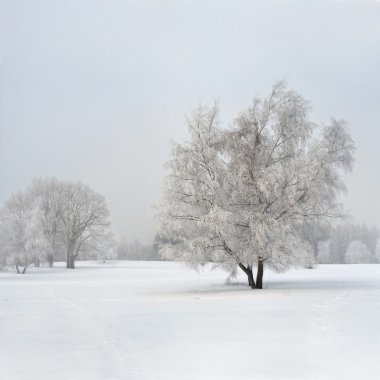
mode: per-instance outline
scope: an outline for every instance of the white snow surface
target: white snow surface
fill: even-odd
[[[65,270],[62,265],[52,268],[30,268],[26,274],[0,273],[0,380],[145,380],[180,380],[215,379],[219,380],[294,379],[380,379],[380,265],[321,265],[316,269],[293,270],[284,274],[265,273],[265,290],[250,290],[245,284],[245,278],[241,275],[229,285],[225,285],[226,273],[207,266],[197,273],[172,262],[128,262],[95,263],[81,262],[76,270]]]

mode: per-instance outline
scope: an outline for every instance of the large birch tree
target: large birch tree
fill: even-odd
[[[338,196],[345,190],[340,171],[350,171],[353,163],[354,144],[343,121],[332,119],[327,126],[321,127],[311,121],[309,103],[295,91],[287,89],[282,82],[277,82],[266,99],[254,99],[252,105],[238,116],[229,129],[222,129],[218,120],[218,107],[200,107],[186,120],[191,140],[173,146],[172,158],[167,164],[169,173],[165,180],[159,211],[159,231],[169,242],[160,246],[160,252],[164,257],[185,262],[194,267],[206,261],[214,262],[229,271],[234,271],[238,266],[247,276],[249,285],[253,288],[263,288],[264,264],[278,270],[285,270],[294,265],[304,265],[310,258],[312,250],[299,235],[300,224],[324,221],[343,215]],[[256,278],[252,275],[255,267],[257,271]]]

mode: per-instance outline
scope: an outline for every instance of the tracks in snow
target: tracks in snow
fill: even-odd
[[[121,338],[118,330],[105,324],[97,315],[58,294],[54,288],[50,288],[49,291],[50,295],[50,299],[53,304],[66,311],[69,317],[78,319],[82,322],[82,326],[92,334],[96,334],[97,338],[93,340],[101,343],[105,356],[117,362],[117,366],[119,374],[117,377],[110,377],[109,380],[117,380],[144,379],[140,366],[137,363],[131,356],[126,345]]]

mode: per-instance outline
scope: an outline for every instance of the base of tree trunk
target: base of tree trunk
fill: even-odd
[[[66,268],[69,269],[75,269],[75,262],[74,258],[70,258],[67,260],[67,264]]]
[[[252,268],[249,267],[248,270],[250,271],[247,273],[248,279],[248,285],[253,289],[257,288],[256,287],[255,281],[254,280]]]
[[[20,269],[19,264],[14,265],[16,266],[17,275],[18,274],[25,274],[26,270],[27,270],[27,266],[25,265],[22,271]]]
[[[256,286],[253,274],[252,267],[243,265],[244,264],[238,263],[239,266],[247,276],[248,280],[248,285],[253,289],[257,288],[256,287]]]
[[[256,282],[256,286],[258,289],[262,289],[262,284],[264,269],[264,264],[262,260],[259,260],[258,263],[257,273]]]
[[[47,258],[49,267],[53,267],[54,263],[54,259],[53,255],[48,255],[48,256]]]

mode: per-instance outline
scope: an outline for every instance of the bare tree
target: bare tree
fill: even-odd
[[[61,219],[62,223],[61,236],[63,242],[66,248],[67,260],[67,268],[73,269],[75,266],[75,261],[84,246],[100,236],[105,236],[105,232],[109,226],[109,212],[106,203],[105,198],[92,190],[87,186],[79,182],[76,183],[66,182],[62,184],[62,202],[63,206]]]

